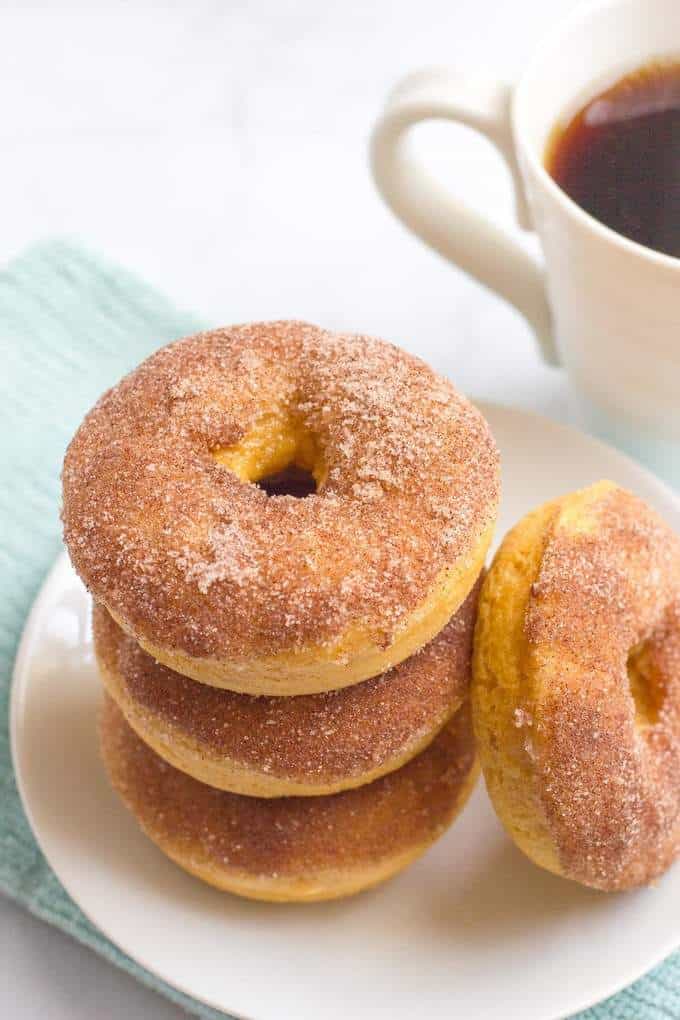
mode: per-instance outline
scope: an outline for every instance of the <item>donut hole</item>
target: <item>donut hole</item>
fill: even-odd
[[[270,496],[279,496],[286,495],[298,498],[304,498],[317,492],[317,486],[313,475],[305,469],[291,462],[282,470],[259,479],[255,484]]]
[[[649,641],[643,641],[630,650],[627,661],[627,672],[630,691],[635,705],[636,721],[638,728],[644,729],[657,723],[663,700],[663,690],[658,671],[655,667]]]
[[[244,482],[253,484],[267,493],[270,497],[291,496],[302,498],[316,493],[323,484],[327,473],[322,449],[316,436],[294,414],[278,412],[263,416],[240,441],[232,446],[217,448],[211,451],[214,460],[221,466],[231,471]]]

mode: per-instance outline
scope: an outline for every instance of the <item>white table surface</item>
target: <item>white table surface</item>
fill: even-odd
[[[227,0],[49,3],[7,0],[0,4],[0,142],[4,193],[0,261],[5,261],[32,241],[54,234],[71,236],[133,269],[184,306],[201,312],[216,324],[275,317],[301,317],[326,325],[382,335],[422,355],[469,393],[538,410],[566,421],[572,417],[568,388],[560,372],[541,366],[530,332],[519,315],[409,237],[377,198],[367,170],[366,143],[371,124],[390,86],[405,72],[430,64],[451,64],[468,73],[513,79],[542,31],[573,6],[572,0],[348,0]],[[0,898],[1,1016],[19,1020],[73,1020],[180,1017],[183,1013],[78,945]],[[439,125],[420,128],[420,144],[453,188],[511,225],[510,182],[491,147],[464,129]]]

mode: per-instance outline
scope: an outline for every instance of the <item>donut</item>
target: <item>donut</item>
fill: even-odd
[[[680,849],[680,540],[646,503],[610,482],[602,482],[540,507],[517,524],[504,541],[483,584],[475,636],[472,695],[475,731],[487,787],[499,818],[520,849],[544,869],[600,890],[623,890],[653,882],[668,868]]]
[[[403,765],[429,744],[468,696],[471,670],[472,645],[479,581],[451,621],[424,649],[381,676],[336,692],[281,698],[249,696],[198,684],[155,662],[131,637],[122,631],[104,607],[94,606],[93,623],[95,653],[104,685],[138,735],[169,763],[207,784],[236,793],[260,797],[325,795],[362,785]]]
[[[498,453],[483,416],[423,362],[385,342],[363,336],[338,335],[297,321],[231,327],[189,337],[159,350],[102,397],[83,422],[67,450],[62,474],[64,536],[74,567],[93,594],[150,655],[173,670],[205,683],[249,694],[282,695],[310,694],[345,687],[385,672],[431,640],[457,610],[479,575],[495,523],[499,482]],[[312,480],[314,491],[305,496],[267,492],[268,482],[290,466]]]
[[[362,787],[322,797],[255,798],[213,789],[165,762],[135,734],[111,698],[106,698],[100,721],[100,742],[104,762],[113,786],[151,840],[179,866],[213,886],[252,899],[275,901],[314,901],[351,895],[388,879],[421,855],[446,829],[463,806],[476,781],[477,769],[468,701],[426,750],[400,769]]]

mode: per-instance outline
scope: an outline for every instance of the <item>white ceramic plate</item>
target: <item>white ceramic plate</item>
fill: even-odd
[[[143,835],[109,788],[97,752],[95,717],[100,696],[91,647],[88,597],[63,555],[55,564],[29,616],[16,664],[11,718],[14,762],[24,806],[37,839],[60,880],[88,917],[130,956],[168,982],[214,1007],[255,1020],[355,1020],[373,1017],[484,1020],[552,1020],[583,1008],[631,982],[680,944],[680,865],[670,872],[656,889],[609,896],[586,890],[536,869],[506,838],[491,809],[481,782],[463,815],[444,838],[406,873],[379,889],[341,903],[298,906],[258,905],[211,890],[170,863]],[[606,476],[638,492],[680,530],[680,508],[669,490],[644,470],[616,452],[575,431],[519,411],[487,406],[485,410],[503,455],[504,493],[499,535],[535,504]]]

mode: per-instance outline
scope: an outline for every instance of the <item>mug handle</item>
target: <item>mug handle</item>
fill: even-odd
[[[376,185],[383,198],[396,215],[431,247],[511,303],[524,315],[533,329],[545,360],[552,365],[558,364],[543,268],[506,232],[449,194],[408,151],[406,135],[413,124],[432,119],[450,120],[470,126],[488,138],[505,158],[513,180],[518,224],[525,229],[532,229],[513,141],[510,112],[512,89],[505,84],[473,82],[447,71],[432,69],[407,76],[389,95],[386,107],[374,129],[371,141],[371,166]]]

